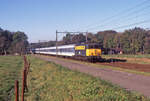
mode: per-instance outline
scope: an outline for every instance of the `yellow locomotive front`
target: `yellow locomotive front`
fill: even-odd
[[[99,61],[101,59],[101,55],[102,51],[101,53],[101,47],[97,44],[82,44],[80,45],[76,45],[75,48],[75,56],[79,58],[77,59],[81,59],[82,61],[82,59],[91,61],[95,62],[93,61]]]
[[[86,49],[86,56],[101,56],[101,49]]]

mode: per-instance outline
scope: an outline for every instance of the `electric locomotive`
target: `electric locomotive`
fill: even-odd
[[[99,44],[93,43],[90,43],[86,44],[76,44],[64,45],[51,47],[41,48],[36,48],[34,51],[35,54],[53,55],[61,56],[64,57],[68,57],[80,60],[91,61],[91,62],[100,61],[101,59],[101,53],[102,55],[101,46]]]
[[[102,51],[101,50],[101,46],[99,44],[93,43],[91,44],[80,44],[75,46],[75,58],[83,60],[87,60],[92,62],[97,61],[99,61],[101,58]]]

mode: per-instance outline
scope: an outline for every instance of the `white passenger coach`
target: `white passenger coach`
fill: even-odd
[[[70,44],[72,45],[66,45],[58,46],[57,48],[58,52],[56,52],[56,46],[52,47],[40,48],[36,48],[35,51],[36,54],[47,54],[54,55],[58,54],[56,55],[67,56],[74,56],[75,54],[75,44]]]

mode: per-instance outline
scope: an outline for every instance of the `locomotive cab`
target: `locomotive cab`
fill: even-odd
[[[93,61],[99,61],[101,58],[101,46],[98,44],[79,44],[81,45],[76,45],[75,48],[75,56],[81,59],[84,58],[84,60]]]
[[[100,45],[96,44],[87,44],[86,49],[86,56],[101,56],[101,49]]]

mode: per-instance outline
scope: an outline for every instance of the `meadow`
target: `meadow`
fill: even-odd
[[[11,100],[13,95],[14,95],[14,88],[13,90],[15,81],[16,80],[20,79],[21,74],[21,70],[23,66],[23,64],[22,57],[18,56],[0,56],[0,101],[9,101]]]
[[[31,65],[29,74],[28,79],[28,86],[29,92],[25,94],[25,99],[28,101],[150,101],[150,100],[140,94],[133,92],[127,91],[115,85],[113,85],[109,82],[107,82],[98,78],[93,77],[87,74],[81,73],[77,71],[72,71],[66,68],[51,62],[47,62],[30,56],[28,58],[30,59]]]

